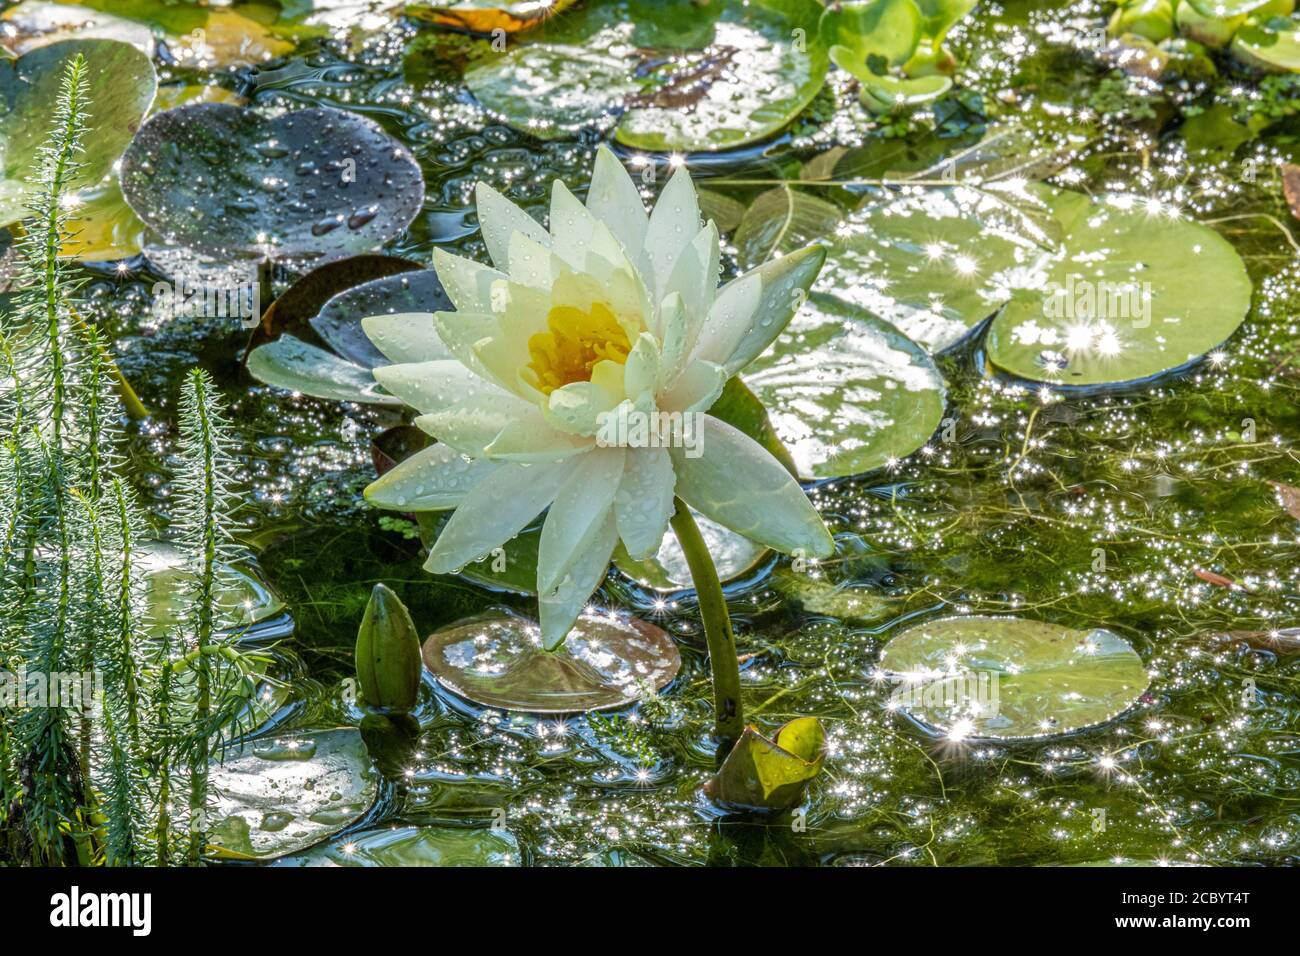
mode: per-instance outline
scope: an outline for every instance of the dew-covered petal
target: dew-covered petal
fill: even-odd
[[[557,276],[565,269],[563,261],[549,249],[549,235],[546,244],[537,242],[533,237],[515,231],[509,239],[510,281],[539,290],[550,290]]]
[[[440,338],[432,312],[402,313],[368,316],[361,320],[362,329],[376,348],[393,363],[414,363],[438,360],[451,360],[453,355]]]
[[[615,519],[611,511],[607,516],[600,531],[566,576],[552,590],[538,594],[540,625],[544,647],[552,649],[564,641],[593,593],[606,576],[617,539]]]
[[[591,381],[570,383],[551,392],[544,413],[548,422],[558,429],[577,435],[595,435],[602,416],[609,413],[624,400],[623,384],[624,366],[615,362],[606,360],[597,363],[593,368]]]
[[[684,166],[675,172],[663,190],[651,214],[645,240],[645,257],[653,274],[653,292],[656,300],[661,300],[667,289],[669,279],[679,257],[701,230],[700,215],[697,195],[689,174]]]
[[[834,552],[834,543],[819,515],[788,470],[758,444],[738,430],[709,415],[704,415],[697,440],[698,457],[691,457],[689,448],[672,448],[670,452],[677,479],[676,494],[690,506],[738,534],[783,553],[825,558]]]
[[[761,277],[755,272],[750,272],[730,282],[719,291],[699,329],[698,335],[693,345],[693,358],[724,364],[733,353],[748,329],[762,300],[763,288]]]
[[[451,254],[440,248],[434,248],[432,258],[434,269],[448,297],[459,311],[485,313],[494,311],[492,296],[493,282],[507,278],[506,274],[492,267],[473,260]]]
[[[583,269],[591,244],[596,221],[583,205],[560,180],[555,180],[552,189],[550,211],[550,226],[553,251],[570,266],[575,269]]]
[[[519,233],[545,247],[550,245],[550,238],[547,232],[537,221],[491,186],[479,181],[476,186],[476,204],[482,236],[494,265],[503,272],[513,274],[510,243],[513,235]]]
[[[543,525],[539,544],[537,588],[539,594],[553,590],[590,546],[608,518],[623,474],[625,454],[623,448],[596,448],[579,460],[555,496]]]
[[[620,243],[629,258],[636,262],[643,252],[648,224],[648,217],[638,189],[631,177],[612,151],[602,144],[597,150],[590,187],[587,194],[586,207],[593,217],[605,224]]]
[[[724,363],[730,375],[740,371],[768,347],[807,299],[808,292],[819,272],[826,256],[824,247],[813,245],[778,259],[767,262],[746,275],[758,274],[762,282],[762,294],[757,307]]]
[[[499,408],[502,414],[522,414],[531,406],[484,378],[473,372],[455,358],[431,361],[400,364],[376,368],[373,373],[376,379],[385,389],[422,413],[436,412],[448,408],[480,404]]]
[[[653,396],[657,386],[659,371],[659,348],[655,339],[649,332],[643,332],[635,341],[624,365],[624,391],[627,397],[635,402],[643,395]]]
[[[365,489],[364,496],[371,505],[383,509],[414,512],[447,510],[458,506],[472,487],[498,467],[497,463],[484,459],[470,459],[445,444],[436,443],[418,452],[391,469]]]
[[[490,372],[478,356],[476,347],[500,333],[498,317],[490,313],[458,312],[436,312],[434,318],[440,338],[455,358],[469,369],[484,378],[495,382],[503,388],[514,391],[514,377],[504,379]]]
[[[507,424],[484,450],[484,454],[491,458],[524,462],[553,461],[579,454],[593,447],[595,441],[591,438],[572,434],[552,427],[546,420],[540,409],[534,407],[524,416]]]
[[[707,314],[717,292],[719,263],[719,245],[717,227],[711,220],[696,236],[679,257],[663,290],[664,295],[679,293],[688,316],[700,324]]]
[[[729,376],[724,368],[716,363],[700,360],[691,362],[670,389],[660,394],[657,405],[665,410],[675,412],[690,412],[707,410],[719,396]]]
[[[675,476],[670,455],[667,448],[627,448],[623,475],[615,499],[615,512],[618,534],[630,556],[635,560],[644,560],[657,552],[674,510]]]
[[[431,573],[451,573],[471,562],[481,559],[516,535],[550,504],[572,467],[572,461],[527,464],[504,462],[475,485],[465,497],[443,529],[432,549],[424,566]]]

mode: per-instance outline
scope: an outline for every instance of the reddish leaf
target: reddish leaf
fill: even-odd
[[[1292,213],[1296,218],[1300,219],[1300,166],[1293,164],[1282,164],[1282,172],[1283,192]]]
[[[1195,569],[1194,574],[1202,580],[1214,585],[1234,589],[1238,589],[1241,587],[1232,579],[1218,573],[1201,569]]]
[[[1300,519],[1300,488],[1275,481],[1270,481],[1269,484],[1277,491],[1280,504],[1287,513],[1295,518]]]

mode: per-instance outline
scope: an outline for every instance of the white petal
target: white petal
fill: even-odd
[[[571,462],[564,462],[526,465],[508,462],[495,469],[470,490],[443,529],[424,566],[431,573],[450,573],[489,554],[521,531],[550,503],[572,467]]]
[[[453,355],[439,337],[433,313],[397,313],[364,317],[361,321],[362,329],[373,344],[386,358],[395,363],[409,363],[452,359]]]
[[[497,268],[504,272],[513,274],[510,257],[510,239],[513,234],[520,233],[544,246],[549,246],[550,238],[547,232],[538,222],[492,187],[480,181],[476,186],[476,203],[481,233],[489,254]]]
[[[544,645],[548,650],[562,644],[593,593],[605,579],[617,537],[614,517],[611,512],[594,540],[569,573],[552,591],[538,594],[540,625]]]
[[[485,459],[468,459],[445,444],[437,443],[422,450],[397,465],[367,487],[364,493],[366,500],[375,507],[392,510],[417,512],[446,510],[458,506],[472,487],[499,466]]]
[[[810,557],[827,557],[834,552],[834,543],[822,520],[790,473],[758,444],[738,430],[706,414],[698,438],[699,457],[690,457],[688,449],[673,448],[670,452],[677,477],[676,493],[682,500],[711,519],[752,540],[782,552]]]
[[[729,283],[720,290],[701,327],[692,354],[693,358],[724,364],[745,335],[762,300],[763,287],[761,277],[753,271]]]
[[[501,334],[498,317],[490,313],[454,312],[437,312],[434,317],[440,338],[455,358],[468,368],[480,376],[495,382],[503,388],[514,391],[513,380],[505,380],[489,371],[476,352],[476,345]]]
[[[729,373],[734,374],[758,357],[785,328],[804,301],[824,262],[826,253],[823,246],[811,246],[756,267],[749,275],[758,274],[763,282],[761,299],[748,324],[724,362]]]
[[[440,248],[434,248],[433,253],[433,265],[439,280],[457,310],[472,312],[494,312],[491,292],[493,283],[506,278],[505,273],[476,261],[451,254]]]
[[[657,404],[664,410],[672,412],[687,412],[704,411],[711,407],[721,393],[729,376],[723,367],[711,362],[696,360],[691,363],[669,390],[659,395]]]
[[[667,448],[628,448],[622,480],[615,499],[615,511],[618,533],[633,560],[643,560],[654,554],[659,547],[674,510],[675,474]]]
[[[549,249],[549,235],[546,244],[539,243],[532,237],[516,231],[509,239],[510,279],[514,282],[540,290],[549,290],[563,267],[563,261]]]
[[[422,413],[427,413],[476,404],[490,405],[500,408],[503,414],[522,414],[531,406],[471,371],[455,358],[424,362],[400,364],[376,368],[373,373],[377,381],[388,391]]]
[[[526,416],[506,425],[484,450],[484,454],[491,458],[526,462],[559,460],[585,451],[593,447],[595,441],[589,437],[582,437],[555,429],[548,423],[539,409],[533,407]]]
[[[597,222],[588,211],[560,180],[555,180],[552,189],[550,211],[550,227],[552,239],[552,247],[556,254],[575,270],[583,270]]]
[[[614,498],[624,471],[624,450],[620,448],[599,448],[583,456],[562,485],[550,507],[542,529],[538,553],[537,589],[540,594],[552,591],[568,573],[603,527],[614,503]]]
[[[654,338],[650,333],[646,332],[637,337],[627,357],[624,368],[624,391],[628,398],[635,402],[644,394],[649,393],[652,397],[657,387],[659,368],[659,348]]]
[[[689,338],[693,328],[686,315],[680,295],[672,294],[663,300],[659,312],[659,323],[662,341],[658,388],[662,391],[674,384],[685,365],[688,356],[695,343]],[[698,325],[694,330],[698,333]]]
[[[719,245],[717,227],[711,220],[697,235],[686,250],[680,255],[664,289],[664,295],[679,292],[690,319],[701,325],[717,293],[719,260]]]
[[[610,412],[624,400],[623,384],[624,366],[605,359],[594,366],[591,381],[573,382],[551,392],[543,414],[553,427],[577,435],[589,436],[596,433],[602,417]]]
[[[586,206],[592,216],[606,225],[621,244],[630,260],[636,261],[641,255],[644,245],[648,222],[646,211],[637,186],[612,151],[602,144],[597,150],[591,182],[587,195]]]
[[[701,230],[700,215],[696,191],[684,165],[672,176],[662,192],[651,214],[645,240],[645,255],[653,274],[653,291],[656,302],[661,300],[667,289],[669,279],[679,257]]]

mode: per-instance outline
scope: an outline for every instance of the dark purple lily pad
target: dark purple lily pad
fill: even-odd
[[[198,103],[159,113],[144,125],[123,158],[121,180],[126,201],[144,222],[168,239],[209,255],[260,259],[325,261],[372,250],[399,235],[419,212],[425,195],[421,170],[409,151],[366,117],[330,108],[312,108],[269,119],[249,109],[222,103]]]
[[[332,297],[310,321],[311,328],[341,357],[371,368],[389,363],[375,347],[361,328],[360,319],[371,315],[424,312],[450,311],[454,308],[434,270],[420,270],[372,280],[350,288]]]
[[[475,703],[508,711],[551,714],[576,713],[624,707],[634,703],[646,688],[661,689],[675,678],[682,662],[675,644],[665,631],[647,622],[621,614],[587,612],[582,615],[563,644],[550,653],[544,649],[537,623],[509,611],[497,611],[450,625],[434,633],[425,642],[422,653],[426,665],[444,687]]]

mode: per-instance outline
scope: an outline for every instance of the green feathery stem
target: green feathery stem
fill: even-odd
[[[214,610],[218,563],[232,545],[227,520],[231,508],[229,459],[224,449],[229,429],[210,378],[203,369],[194,369],[187,377],[180,416],[182,469],[177,478],[182,491],[177,509],[182,542],[195,565],[195,583],[191,604],[190,625],[193,657],[185,663],[192,664],[196,677],[193,738],[188,742],[190,835],[186,858],[190,865],[200,864],[206,837],[203,816],[207,798],[207,781],[212,739],[220,734],[225,717],[225,697],[214,707],[213,663],[209,652],[215,632]]]

